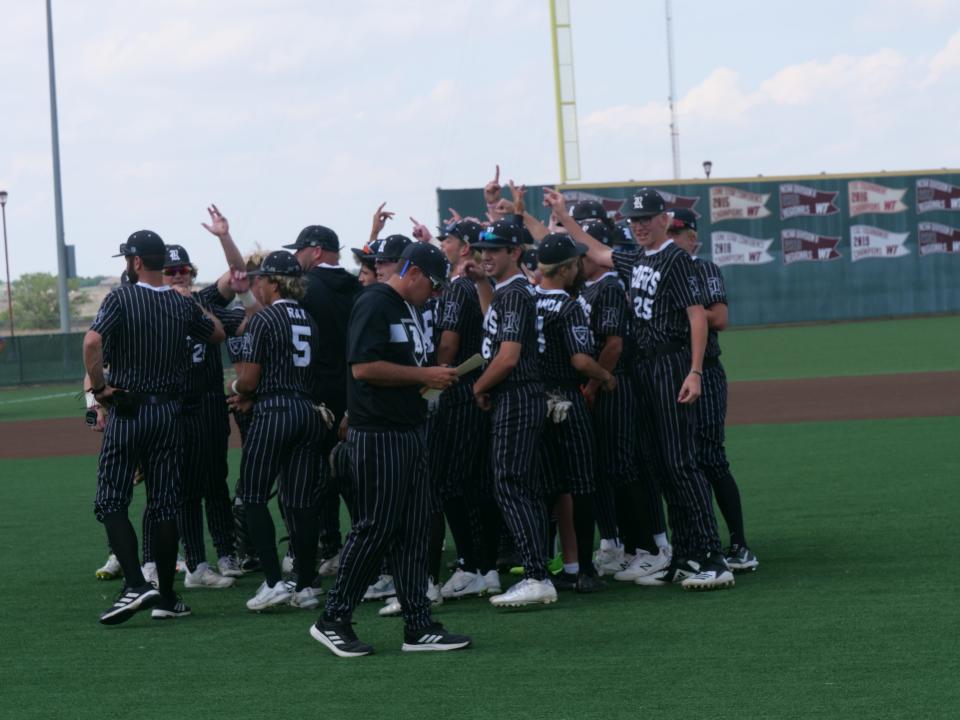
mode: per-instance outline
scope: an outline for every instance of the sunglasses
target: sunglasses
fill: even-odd
[[[433,291],[438,291],[442,289],[444,284],[442,281],[437,281],[421,270],[422,275],[429,280]],[[402,278],[411,266],[411,261],[407,259],[401,269],[399,274]]]
[[[482,231],[479,236],[481,241],[498,241],[502,242],[513,243],[513,238],[504,238],[500,236],[495,233],[487,231]]]
[[[178,275],[185,274],[192,274],[192,267],[189,265],[184,265],[182,266],[177,266],[165,268],[164,267],[163,272],[164,276],[171,277]]]

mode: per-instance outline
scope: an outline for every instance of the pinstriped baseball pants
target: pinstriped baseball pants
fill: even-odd
[[[592,412],[596,449],[594,455],[596,491],[597,523],[602,538],[614,538],[620,535],[617,520],[615,497],[616,489],[637,482],[636,413],[635,380],[629,373],[617,375],[618,385],[613,392],[598,392],[594,401]]]
[[[385,557],[392,572],[407,628],[415,631],[431,623],[430,602],[427,598],[427,544],[431,507],[430,503],[431,485],[427,467],[426,446],[423,430],[367,431],[349,428],[348,441],[352,446],[352,464],[356,509],[353,525],[341,551],[340,564],[335,583],[327,598],[325,613],[330,616],[348,618],[360,603],[367,588],[379,574],[381,563]]]

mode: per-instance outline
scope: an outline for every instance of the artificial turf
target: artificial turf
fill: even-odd
[[[315,613],[285,608],[257,615],[243,607],[261,579],[248,576],[226,591],[193,590],[182,593],[196,614],[178,621],[156,622],[141,614],[119,628],[100,627],[95,616],[110,603],[119,583],[96,582],[92,571],[106,558],[104,536],[91,511],[96,458],[90,457],[0,462],[0,539],[6,583],[0,632],[0,714],[12,718],[250,718],[323,716],[333,718],[659,718],[956,717],[960,702],[957,591],[953,552],[960,542],[958,464],[951,452],[960,429],[960,418],[733,427],[728,434],[730,455],[743,495],[748,535],[762,562],[758,573],[739,577],[735,590],[705,594],[613,584],[596,596],[563,595],[557,605],[538,610],[496,611],[484,600],[449,601],[435,612],[438,620],[475,638],[475,648],[450,654],[400,653],[400,620],[377,618],[375,605],[363,605],[355,616],[359,636],[377,647],[377,655],[353,660],[336,659],[306,634]],[[142,492],[137,492],[133,515],[142,507]]]

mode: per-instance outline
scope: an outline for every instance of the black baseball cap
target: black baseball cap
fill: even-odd
[[[535,272],[538,267],[538,254],[536,249],[530,248],[532,249],[525,250],[522,255],[521,261],[526,268],[531,272]]]
[[[435,289],[439,289],[446,284],[449,271],[449,264],[444,254],[436,247],[427,243],[419,242],[408,245],[403,251],[399,259],[406,264],[399,270],[402,276],[410,264],[414,265],[430,279]]]
[[[133,233],[128,237],[127,241],[119,246],[119,253],[112,257],[155,256],[165,256],[166,247],[159,235],[152,231],[148,230],[141,230]]]
[[[308,247],[320,247],[325,250],[334,251],[340,251],[340,246],[338,236],[333,230],[321,225],[312,225],[304,228],[300,233],[294,243],[282,246],[287,249],[298,250]]]
[[[378,253],[383,243],[381,239],[377,239],[372,242],[367,243],[363,248],[352,248],[351,251],[358,263],[369,266],[373,266],[375,262]]]
[[[620,214],[626,218],[637,219],[648,219],[660,214],[667,210],[665,201],[659,192],[651,188],[640,188],[629,198],[625,200],[620,210]]]
[[[291,253],[284,250],[272,252],[263,260],[259,268],[248,272],[248,276],[278,275],[283,276],[292,276],[294,277],[302,275],[302,269],[295,256]]]
[[[585,200],[576,203],[571,210],[571,217],[578,222],[582,222],[588,219],[605,219],[607,216],[606,211],[601,202],[594,200]]]
[[[166,245],[164,268],[173,267],[192,264],[186,249],[179,245]]]
[[[668,229],[672,231],[679,231],[685,229],[689,229],[697,231],[697,216],[693,211],[687,208],[676,208],[672,210],[673,218],[671,224]]]
[[[615,225],[614,231],[615,233],[615,245],[635,245],[636,243],[628,224],[626,221],[621,221]]]
[[[551,233],[543,238],[537,248],[537,259],[540,264],[549,265],[555,265],[586,254],[588,250],[586,245],[574,241],[567,233]]]
[[[481,249],[488,248],[509,248],[520,247],[523,242],[522,228],[515,223],[504,220],[498,220],[484,229],[479,235],[480,241],[472,244],[473,248]]]
[[[608,223],[603,220],[597,219],[587,219],[581,223],[582,230],[607,247],[613,247],[618,241],[616,229],[611,227]]]
[[[412,239],[401,234],[393,234],[384,239],[377,255],[376,260],[381,261],[396,261],[400,259],[405,249],[414,243]]]
[[[481,225],[473,221],[468,220],[464,220],[457,223],[447,230],[447,235],[453,236],[470,245],[473,245],[479,241],[480,236],[484,229]]]

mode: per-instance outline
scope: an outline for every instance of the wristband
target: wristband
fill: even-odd
[[[252,306],[257,302],[251,291],[249,289],[241,293],[237,293],[237,297],[244,308],[248,308]]]
[[[237,389],[237,385],[238,379],[236,379],[231,383],[230,388],[233,394],[239,395],[240,394],[238,390]]]
[[[88,410],[93,408],[97,406],[98,404],[95,399],[93,391],[88,391],[84,392],[86,407]]]
[[[697,370],[691,369],[690,374],[694,374],[702,378],[703,376],[702,372]]]

